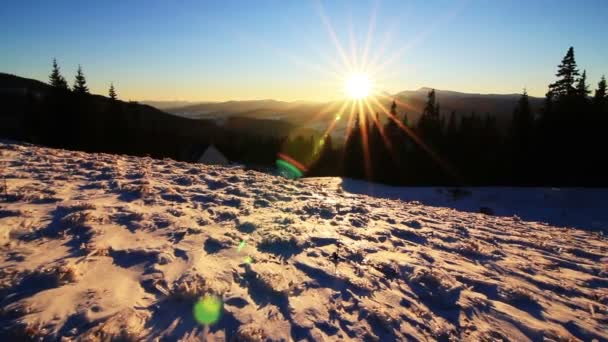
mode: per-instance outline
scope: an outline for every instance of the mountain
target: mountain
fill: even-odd
[[[288,137],[296,130],[310,137],[318,132],[298,129],[290,122],[262,116],[252,117],[245,115],[241,117],[202,118],[190,118],[169,113],[148,105],[135,102],[114,101],[104,96],[96,95],[81,95],[55,89],[46,83],[0,72],[0,101],[2,108],[0,115],[0,137],[26,141],[53,146],[99,152],[124,153],[138,155],[148,155],[161,158],[167,157],[186,161],[195,160],[209,144],[224,146],[233,161],[239,161],[245,156],[253,163],[263,160],[269,163],[274,161],[276,150],[272,149],[256,152],[255,141],[273,139],[277,142],[272,146],[277,146],[281,138]],[[229,103],[230,107],[238,108],[238,104]],[[276,101],[266,101],[266,107]]]
[[[448,115],[454,110],[458,116],[468,115],[474,112],[478,115],[483,115],[488,114],[496,116],[498,121],[504,123],[510,120],[521,94],[477,94],[435,89],[436,98],[441,107],[443,115]],[[414,91],[402,91],[393,96],[401,102],[407,104],[410,108],[401,107],[406,112],[414,114],[414,120],[416,120],[422,112],[427,100],[427,95],[431,88],[424,87]],[[533,111],[538,111],[542,104],[543,98],[529,97],[530,103]]]
[[[327,127],[341,106],[341,101],[325,102],[290,102],[271,100],[257,100],[255,101],[234,101],[192,104],[171,108],[165,107],[166,111],[182,116],[192,118],[212,118],[216,119],[236,116],[260,119],[269,119],[286,121],[296,125],[302,125],[313,128]],[[459,117],[473,113],[480,115],[490,114],[497,117],[497,123],[505,129],[510,120],[514,109],[521,94],[478,94],[466,93],[444,90],[436,90],[436,97],[442,109],[442,115],[448,116],[454,110]],[[378,101],[385,109],[389,108],[393,99],[398,100],[398,112],[401,116],[406,112],[410,121],[416,122],[423,110],[427,99],[427,95],[431,88],[424,87],[414,91],[410,90],[378,97]],[[542,104],[543,98],[530,97],[530,102],[533,110],[538,110]],[[382,113],[383,109],[370,100],[370,105],[373,111]],[[338,131],[343,130],[346,123],[346,119],[337,126]]]

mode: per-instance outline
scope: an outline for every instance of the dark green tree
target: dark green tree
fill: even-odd
[[[113,83],[111,83],[109,90],[109,96],[112,100],[116,100],[117,98],[117,94],[114,87]]]
[[[427,94],[427,102],[425,106],[418,125],[418,128],[422,136],[428,144],[438,144],[441,138],[442,124],[439,113],[439,105],[436,100],[435,90],[433,89]]]
[[[354,114],[355,117],[354,121],[349,129],[344,148],[344,174],[348,177],[363,179],[366,176],[365,171],[363,147],[362,124],[359,114]]]
[[[576,93],[580,98],[585,99],[589,96],[590,92],[589,88],[586,82],[586,70],[584,70],[582,74],[577,83],[576,89]]]
[[[55,87],[55,88],[68,90],[68,85],[64,77],[61,75],[60,68],[57,63],[56,59],[54,57],[53,62],[53,68],[51,73],[49,77],[50,83],[51,86]]]
[[[607,97],[607,85],[606,81],[605,76],[602,76],[602,77],[599,83],[598,82],[598,87],[595,91],[593,99],[594,105],[602,109],[606,107]]]
[[[558,68],[556,75],[558,80],[550,85],[549,86],[551,93],[559,99],[576,94],[575,83],[579,74],[575,59],[573,47],[570,47],[567,52]]]
[[[75,79],[73,90],[75,93],[82,94],[88,94],[89,90],[86,84],[86,79],[82,70],[81,66],[79,65]]]
[[[513,128],[520,133],[525,131],[526,134],[530,133],[533,123],[533,118],[528,95],[526,89],[524,89],[520,98],[514,111],[513,118]]]

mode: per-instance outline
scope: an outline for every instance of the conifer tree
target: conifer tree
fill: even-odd
[[[605,76],[602,76],[602,77],[599,83],[598,82],[598,87],[595,91],[593,100],[595,105],[599,105],[601,106],[605,104],[607,100],[607,85],[606,81]]]
[[[349,132],[345,142],[344,151],[344,167],[345,175],[355,178],[363,178],[365,175],[363,148],[362,130],[361,125],[360,114],[354,114],[355,118],[351,127],[349,127]]]
[[[517,104],[513,117],[513,121],[514,129],[519,131],[522,130],[528,130],[531,128],[533,120],[530,105],[528,94],[525,88]]]
[[[73,90],[75,93],[82,94],[88,94],[89,90],[86,84],[86,79],[82,70],[81,66],[79,65],[75,79]]]
[[[403,116],[402,122],[404,126],[409,127],[410,127],[410,124],[409,119],[407,113],[404,113]]]
[[[440,107],[436,100],[436,96],[434,88],[427,94],[427,102],[423,111],[422,115],[418,124],[418,127],[424,137],[430,142],[438,143],[441,137],[442,123],[440,119],[439,113]]]
[[[423,111],[423,116],[427,116],[431,117],[435,115],[437,111],[436,110],[436,99],[435,90],[433,89],[428,93],[427,98],[427,102]]]
[[[397,134],[399,130],[399,128],[396,122],[397,119],[398,121],[397,114],[397,106],[395,101],[394,99],[391,105],[390,114],[390,115],[384,128],[384,131],[386,135],[390,140],[391,144],[395,142],[393,140]]]
[[[578,81],[576,88],[576,92],[577,96],[582,97],[580,98],[586,99],[590,93],[590,89],[589,91],[588,86],[586,83],[586,70],[584,70],[581,76]]]
[[[109,96],[112,100],[116,100],[117,99],[117,95],[113,84],[112,82],[109,89]]]
[[[60,68],[57,63],[56,59],[54,57],[53,62],[53,68],[49,78],[51,86],[55,87],[55,88],[68,90],[68,85],[64,77],[62,76],[60,72]]]
[[[579,75],[575,59],[573,47],[570,47],[567,52],[558,68],[558,72],[556,74],[558,80],[549,86],[551,93],[559,99],[568,96],[574,95],[576,92],[575,84],[576,80]]]

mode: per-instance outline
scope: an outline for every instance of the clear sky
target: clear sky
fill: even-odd
[[[303,0],[207,1],[199,0],[93,1],[3,0],[0,9],[0,71],[47,81],[52,60],[55,56],[71,84],[77,66],[81,63],[93,93],[106,94],[110,82],[114,82],[120,97],[125,100],[189,100],[196,101],[237,99],[326,100],[343,97],[343,79],[353,69],[377,70],[371,78],[383,91],[394,92],[427,86],[440,89],[486,93],[515,93],[526,87],[531,95],[543,96],[548,83],[553,81],[556,67],[569,46],[574,46],[579,67],[587,70],[589,81],[594,89],[602,74],[608,74],[608,0],[560,1],[495,1],[491,0],[407,1],[329,1]]]

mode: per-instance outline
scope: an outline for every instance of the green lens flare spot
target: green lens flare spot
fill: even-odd
[[[206,295],[200,299],[194,306],[193,312],[195,318],[198,323],[205,325],[210,325],[216,323],[220,318],[223,306],[223,302],[219,297],[212,295]]]
[[[299,178],[303,176],[303,173],[296,167],[286,161],[280,159],[276,161],[276,165],[278,169],[280,174],[285,177],[291,179],[295,179]]]
[[[246,243],[245,244],[245,240],[242,240],[239,244],[237,248],[238,253],[239,252],[244,248]]]

